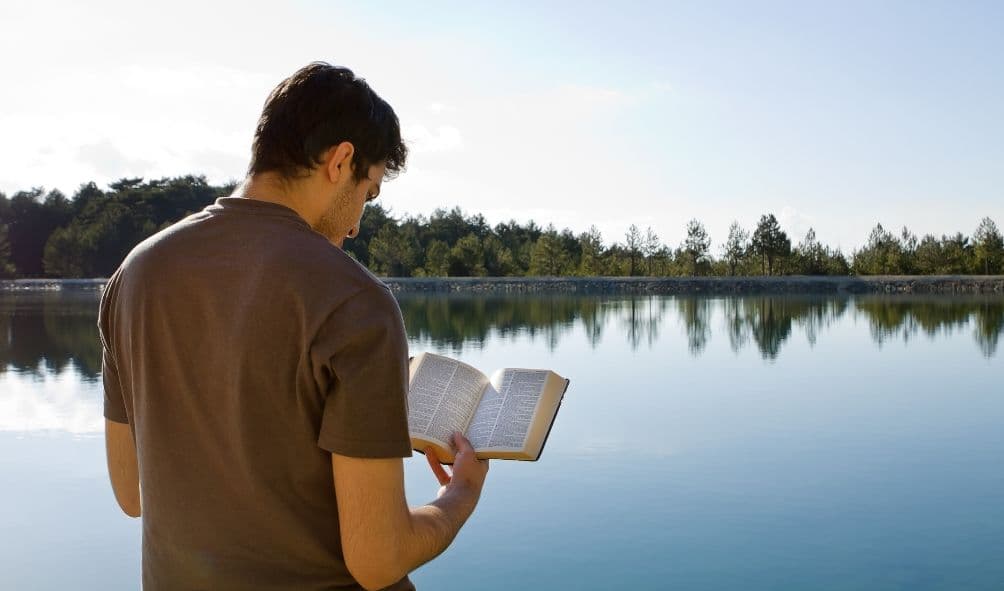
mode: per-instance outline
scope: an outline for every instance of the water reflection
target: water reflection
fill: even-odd
[[[902,301],[895,299],[861,298],[856,303],[856,310],[868,319],[872,338],[879,346],[892,339],[901,339],[907,343],[920,332],[931,338],[943,332],[949,334],[966,328],[972,323],[974,337],[984,355],[989,358],[996,353],[1001,334],[1004,330],[1004,307],[1000,300],[940,299],[932,298],[913,301]]]
[[[975,314],[975,327],[974,336],[985,356],[989,359],[995,353],[1001,336],[1004,331],[1004,305],[983,303],[979,305],[979,313]]]
[[[97,327],[97,293],[83,291],[18,293],[0,292],[0,375],[10,370],[39,377],[49,374],[60,374],[72,366],[85,381],[98,381],[101,368],[101,351]]]
[[[678,302],[678,312],[685,326],[688,344],[688,349],[692,355],[698,356],[707,345],[711,337],[711,300],[703,298],[682,298]]]
[[[856,299],[788,296],[718,297],[632,297],[610,298],[579,296],[438,296],[402,295],[399,299],[410,339],[457,353],[465,347],[481,348],[491,339],[527,338],[532,341],[542,340],[552,351],[575,330],[594,348],[607,339],[615,339],[636,350],[681,333],[664,334],[666,322],[679,322],[690,353],[699,357],[715,338],[726,338],[734,353],[753,345],[765,361],[779,358],[793,334],[801,333],[812,347],[829,327],[846,316],[848,310],[868,323],[870,335],[878,347],[896,338],[907,342],[920,333],[929,337],[968,330],[987,359],[996,355],[1004,328],[1004,298],[860,297]],[[0,293],[0,375],[11,370],[36,377],[72,369],[85,381],[96,382],[100,374],[100,346],[96,327],[97,293],[66,291],[39,293]]]
[[[995,356],[1004,325],[1004,298],[967,298],[892,296],[883,297],[829,298],[814,296],[757,296],[722,298],[696,297],[627,297],[618,299],[565,296],[538,297],[406,296],[399,298],[410,337],[458,352],[466,346],[481,348],[493,335],[503,338],[526,334],[532,340],[542,336],[551,351],[578,325],[594,348],[610,333],[625,340],[632,350],[658,342],[668,311],[674,309],[692,355],[700,356],[717,333],[724,333],[732,350],[737,353],[752,344],[767,362],[777,359],[794,333],[802,333],[811,348],[823,333],[852,309],[855,318],[864,317],[873,340],[880,347],[893,337],[907,341],[920,331],[931,338],[972,325],[974,338],[985,357]]]
[[[777,359],[783,344],[792,336],[793,326],[798,326],[803,330],[810,347],[816,344],[820,331],[828,327],[843,315],[849,304],[848,299],[825,299],[795,296],[781,297],[756,296],[741,298],[729,298],[723,301],[722,307],[725,318],[725,328],[732,351],[738,352],[753,341],[764,359],[769,360]]]
[[[466,295],[434,296],[404,294],[398,297],[409,337],[421,341],[429,341],[438,347],[460,351],[464,346],[483,347],[486,341],[494,336],[508,338],[518,335],[528,335],[532,340],[542,336],[553,351],[562,336],[567,333],[579,322],[584,326],[589,340],[594,346],[600,342],[609,312],[607,305],[600,298],[481,296]]]
[[[658,340],[660,326],[669,301],[664,298],[632,298],[622,302],[613,302],[604,308],[607,314],[617,314],[622,318],[620,323],[628,342],[633,350],[637,349],[643,341],[649,348]],[[622,308],[625,313],[621,313],[617,308]],[[598,344],[598,340],[593,343],[594,347]]]

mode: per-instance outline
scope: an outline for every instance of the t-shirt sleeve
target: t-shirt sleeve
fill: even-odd
[[[374,458],[407,457],[412,454],[407,421],[408,355],[407,342],[400,309],[389,290],[379,285],[363,290],[342,303],[330,314],[319,331],[311,348],[315,376],[323,398],[323,411],[317,445],[324,450],[346,456]]]
[[[109,420],[120,423],[129,423],[125,402],[125,394],[122,388],[116,363],[111,344],[112,303],[116,289],[118,272],[106,284],[100,302],[98,320],[99,337],[102,345],[102,377],[104,393],[104,416]]]
[[[120,423],[129,423],[124,400],[124,394],[121,388],[117,369],[109,351],[103,347],[102,360],[102,378],[104,389],[104,416],[109,420]]]

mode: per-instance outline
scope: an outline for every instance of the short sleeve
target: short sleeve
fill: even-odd
[[[102,345],[102,377],[104,392],[104,416],[109,420],[120,423],[129,423],[124,396],[114,355],[110,344],[111,338],[112,302],[116,289],[118,273],[116,273],[106,285],[101,297],[99,309],[98,322],[99,337]]]
[[[118,372],[113,360],[108,350],[103,347],[102,360],[102,377],[104,389],[104,416],[109,420],[120,423],[130,423],[126,410],[123,392],[120,384]]]
[[[401,312],[390,291],[381,285],[363,290],[343,302],[328,316],[311,346],[311,357],[315,367],[315,377],[324,399],[318,446],[324,450],[346,456],[372,458],[407,457],[412,454],[407,422],[408,355],[407,343]]]

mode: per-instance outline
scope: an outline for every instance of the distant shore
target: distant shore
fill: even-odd
[[[1004,276],[993,276],[796,276],[769,277],[755,276],[719,277],[460,277],[444,278],[383,278],[393,291],[403,293],[555,294],[647,294],[711,294],[715,295],[736,294],[932,294],[955,295],[991,294],[1004,295]],[[0,292],[45,291],[71,290],[76,291],[101,290],[107,280],[103,278],[91,279],[25,279],[0,281]]]

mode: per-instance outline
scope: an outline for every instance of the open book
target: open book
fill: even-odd
[[[549,370],[501,368],[489,378],[480,371],[457,360],[429,353],[423,353],[411,359],[408,401],[409,413],[409,430],[413,448],[420,451],[431,445],[442,463],[453,463],[454,455],[449,442],[451,432],[460,431],[470,440],[478,458],[535,460],[539,458],[569,381]]]

